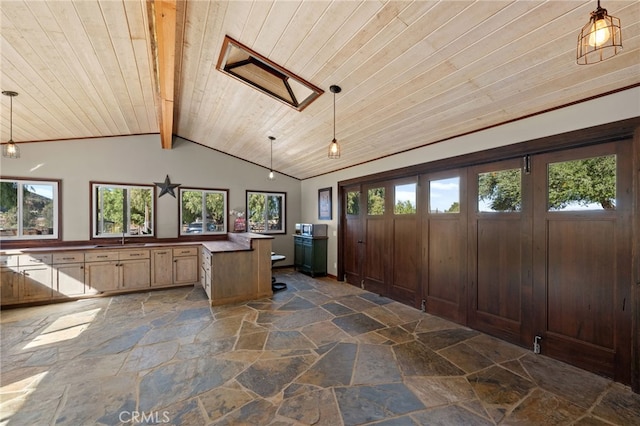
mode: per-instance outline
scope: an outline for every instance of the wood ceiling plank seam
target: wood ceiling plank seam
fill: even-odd
[[[354,20],[356,10],[362,7],[364,11],[370,8],[378,9],[380,5],[379,1],[355,2],[332,1],[319,18],[307,36],[293,53],[292,58],[296,58],[296,63],[288,61],[285,66],[297,69],[301,75],[309,76],[309,81],[320,82],[316,77],[316,69],[320,66],[316,63],[325,64],[335,52],[338,46],[348,39],[349,35],[341,31],[345,21]],[[330,84],[340,83],[335,81]]]
[[[22,53],[33,52],[33,56],[24,60],[32,66],[36,65],[42,71],[36,71],[40,79],[41,87],[46,86],[52,93],[47,93],[45,97],[41,97],[37,94],[32,94],[39,103],[46,102],[57,106],[66,105],[69,112],[81,110],[78,117],[69,118],[69,114],[64,117],[57,117],[61,124],[58,128],[66,133],[73,127],[84,130],[80,134],[94,135],[98,134],[100,120],[96,120],[95,115],[90,114],[91,108],[82,109],[79,105],[85,106],[84,101],[88,98],[76,80],[67,77],[73,75],[68,67],[67,60],[64,50],[67,45],[65,39],[61,44],[57,40],[60,28],[45,3],[36,9],[39,13],[35,13],[33,7],[38,5],[31,2],[23,8],[19,8],[26,14],[21,17],[17,17],[23,25],[38,25],[42,37],[37,37],[33,34],[29,36],[21,35],[22,39],[13,43]],[[48,42],[33,46],[32,41],[44,39]],[[54,31],[50,31],[49,25],[54,26]],[[51,115],[58,115],[60,111],[56,108],[56,114]],[[69,96],[63,96],[65,92]],[[87,124],[83,118],[87,118]],[[23,45],[21,41],[28,45]],[[24,71],[19,71],[24,75]]]
[[[38,111],[42,112],[33,120],[28,120],[34,124],[38,123],[42,116],[48,119],[45,127],[46,133],[41,133],[39,138],[46,139],[53,137],[64,137],[70,128],[78,132],[88,133],[87,127],[77,119],[72,109],[65,102],[58,92],[49,86],[47,80],[34,68],[33,63],[24,54],[28,49],[21,49],[19,53],[14,49],[14,45],[3,46],[3,86],[12,75],[15,86],[11,88],[22,95],[19,100],[21,107],[25,107],[34,112]],[[54,115],[48,106],[52,102],[56,103],[58,107]],[[3,39],[12,32],[5,28],[3,32]],[[16,126],[18,136],[21,129]],[[28,39],[20,37],[24,42]]]
[[[405,82],[402,84],[395,79],[388,78],[382,80],[387,80],[393,82],[393,86],[398,87],[398,86],[407,88],[405,95],[414,94],[415,90],[414,88],[416,84],[422,87],[422,83],[417,83],[416,79],[409,82]],[[387,91],[383,90],[378,90],[377,99],[383,99],[389,95],[389,91],[392,90],[391,83],[386,86],[389,88]],[[426,69],[428,70],[422,74],[422,78],[426,80],[432,80],[432,73],[430,69]],[[371,103],[377,102],[374,96]],[[402,95],[400,96],[396,95],[396,99],[401,99]],[[397,94],[397,89],[393,91]],[[416,66],[413,67],[415,70]]]
[[[68,113],[75,109],[72,105],[68,105],[65,101],[68,97],[61,97],[60,94],[68,91],[69,86],[60,81],[57,73],[50,68],[51,58],[43,56],[57,53],[56,46],[46,34],[39,20],[34,17],[26,7],[19,8],[3,7],[3,39],[8,44],[3,49],[3,57],[11,55],[22,58],[21,64],[16,64],[15,72],[23,79],[28,75],[34,88],[38,86],[37,93],[30,93],[41,107],[36,109],[41,110],[46,102],[54,102],[58,105],[64,105],[68,122],[61,124],[56,131],[62,131],[75,126],[78,130],[83,129],[83,134],[92,134],[96,130],[95,126],[93,132],[80,120]],[[45,45],[34,46],[33,42],[42,38],[48,41]],[[8,27],[8,22],[20,22],[22,30],[15,26]],[[43,37],[36,36],[41,33]]]
[[[298,9],[287,26],[283,29],[281,37],[283,42],[276,45],[270,57],[275,62],[287,69],[297,70],[295,53],[314,27],[317,20],[317,16],[321,16],[329,6],[329,2],[324,1],[322,2],[301,2]],[[309,81],[308,76],[303,76]]]
[[[265,24],[265,20],[273,6],[276,0],[265,0],[261,1],[253,1],[251,4],[251,8],[244,25],[241,37],[238,41],[239,41],[250,48],[255,51],[254,47],[261,31]]]
[[[158,111],[158,104],[156,96],[153,67],[151,52],[151,43],[149,29],[149,23],[147,15],[147,10],[144,2],[124,2],[125,14],[128,22],[134,56],[136,59],[141,95],[142,105],[135,107],[142,109],[139,114],[144,115],[145,121],[146,133],[154,133],[159,132]]]
[[[391,108],[390,106],[389,108]]]
[[[272,5],[257,36],[256,40],[252,48],[256,52],[281,66],[282,66],[274,57],[274,49],[277,47],[283,47],[287,41],[283,37],[283,32],[288,26],[300,7],[300,3],[288,1],[275,1]]]
[[[32,82],[23,80],[18,83],[11,78],[6,75],[3,79],[3,85],[11,85],[18,90],[20,97],[14,104],[13,121],[13,134],[16,142],[23,141],[27,141],[48,140],[66,136],[66,129],[61,121],[61,115],[53,116],[48,108],[40,101],[44,98],[38,97],[34,97],[30,94],[38,92],[38,89],[34,86]],[[21,68],[13,65],[9,59],[5,59],[3,66],[9,71],[8,75],[19,75]],[[8,119],[3,123],[9,123]]]
[[[52,30],[52,34],[57,34],[60,29],[60,35],[56,39],[59,48],[65,48],[65,64],[75,71],[70,74],[79,86],[79,90],[89,99],[91,104],[100,117],[100,121],[104,123],[104,127],[100,127],[99,135],[119,134],[117,124],[104,100],[104,95],[96,86],[96,80],[102,81],[101,69],[88,69],[86,64],[90,64],[95,57],[95,53],[91,44],[82,29],[80,19],[71,3],[57,2],[46,2],[47,6],[58,28]],[[34,1],[30,6],[38,4]]]
[[[399,71],[395,77],[389,79],[385,86],[386,90],[381,87],[376,88],[377,90],[372,93],[362,93],[361,96],[367,98],[374,105],[383,100],[391,96],[396,99],[404,97],[415,92],[415,86],[421,87],[431,81],[435,81],[432,70],[440,65],[433,65],[426,69],[421,64],[427,61],[434,60],[445,60],[449,57],[444,55],[448,48],[442,48],[429,57],[404,71]],[[485,20],[480,26],[486,30],[491,28]],[[404,90],[404,95],[398,96],[397,94],[399,89]],[[356,93],[360,92],[360,87],[353,88]],[[531,2],[519,2],[518,7],[525,3],[527,4]],[[456,47],[456,44],[452,42],[449,46]],[[351,108],[347,108],[355,113]],[[392,96],[391,91],[395,92]],[[503,13],[504,9],[499,12]],[[518,11],[518,15],[522,12]]]
[[[119,108],[118,103],[105,70],[100,61],[96,47],[86,29],[86,25],[73,2],[50,2],[50,6],[68,40],[75,46],[74,56],[78,58],[78,64],[85,70],[90,81],[89,85],[95,90],[103,105],[99,110],[104,111],[104,116],[109,118],[113,124],[112,128],[102,136],[117,134],[125,134],[126,123]]]
[[[149,129],[147,118],[145,102],[143,95],[142,85],[151,86],[154,82],[150,79],[142,83],[141,78],[140,65],[133,44],[133,36],[130,24],[134,23],[127,15],[124,2],[110,1],[98,3],[104,21],[106,30],[114,53],[117,66],[116,68],[127,94],[127,99],[120,99],[120,105],[126,104],[126,110],[130,111],[131,115],[128,120],[134,133],[142,133]],[[146,62],[146,55],[141,59]]]
[[[194,5],[190,3],[187,10],[185,37],[187,47],[184,51],[187,65],[189,56],[197,58],[194,62],[196,66],[188,68],[187,75],[191,78],[185,78],[179,90],[182,96],[179,108],[180,115],[185,122],[185,130],[182,130],[182,124],[179,130],[180,135],[185,133],[194,134],[199,130],[192,130],[195,119],[200,116],[205,97],[210,95],[205,88],[212,72],[216,72],[215,65],[220,47],[214,43],[207,44],[205,40],[217,40],[222,28],[227,9],[227,3],[207,5],[206,10],[202,10],[200,14],[194,13],[202,9],[194,9]],[[202,32],[196,22],[201,22],[205,29]]]
[[[101,84],[110,89],[102,91],[107,96],[103,99],[110,101],[107,105],[115,116],[120,134],[135,133],[136,124],[132,117],[134,113],[127,87],[118,64],[117,55],[102,11],[98,2],[92,1],[74,2],[73,5],[78,15],[89,40],[96,54],[95,58],[98,66],[103,70],[104,80]]]
[[[401,25],[402,31],[378,31],[351,57],[341,62],[341,68],[334,71],[334,77],[343,82],[348,78],[353,82],[361,84],[393,63],[395,59],[402,56],[409,51],[424,48],[430,53],[434,51],[429,39],[435,34],[444,30],[453,17],[457,16],[469,7],[469,2],[454,2],[449,5],[443,6],[439,4],[429,10],[429,13],[420,18],[411,27],[407,27],[399,18],[393,21]],[[379,67],[381,63],[386,65]],[[373,75],[370,70],[374,70]]]

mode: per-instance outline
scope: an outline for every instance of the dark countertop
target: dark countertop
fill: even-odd
[[[0,255],[15,255],[33,253],[51,252],[74,251],[122,249],[148,249],[173,246],[202,246],[211,252],[222,252],[245,251],[252,250],[251,244],[251,240],[256,239],[273,239],[274,236],[251,233],[228,233],[228,240],[199,241],[181,242],[151,243],[142,243],[108,244],[99,244],[95,245],[87,244],[63,246],[53,246],[41,247],[8,249],[4,250],[0,249]]]

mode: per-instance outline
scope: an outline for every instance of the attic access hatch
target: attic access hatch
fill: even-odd
[[[300,112],[321,95],[324,91],[292,73],[252,50],[227,36],[225,36],[220,55],[216,68],[222,72],[235,78],[278,100],[283,102]]]

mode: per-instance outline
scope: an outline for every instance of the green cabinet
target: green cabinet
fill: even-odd
[[[299,271],[308,273],[313,277],[316,275],[327,275],[327,237],[318,237],[294,236],[294,268]]]

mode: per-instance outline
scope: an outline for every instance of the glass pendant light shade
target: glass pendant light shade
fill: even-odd
[[[612,16],[608,16],[607,10],[600,7],[600,1],[598,0],[598,4],[597,9],[591,12],[590,20],[583,28],[579,35],[576,55],[577,59],[577,64],[581,65],[597,63],[614,56],[622,49],[620,19]]]
[[[335,115],[336,111],[335,102],[335,94],[341,92],[341,87],[334,85],[330,85],[330,91],[334,94],[333,105],[333,139],[329,146],[328,157],[330,159],[336,159],[340,158],[340,147],[335,136],[335,126],[336,122]]]
[[[13,111],[12,104],[13,98],[19,94],[13,91],[3,91],[2,94],[10,97],[10,138],[8,142],[2,147],[2,153],[3,157],[7,158],[16,159],[20,157],[20,150],[17,144],[13,141],[12,136],[12,123]]]

